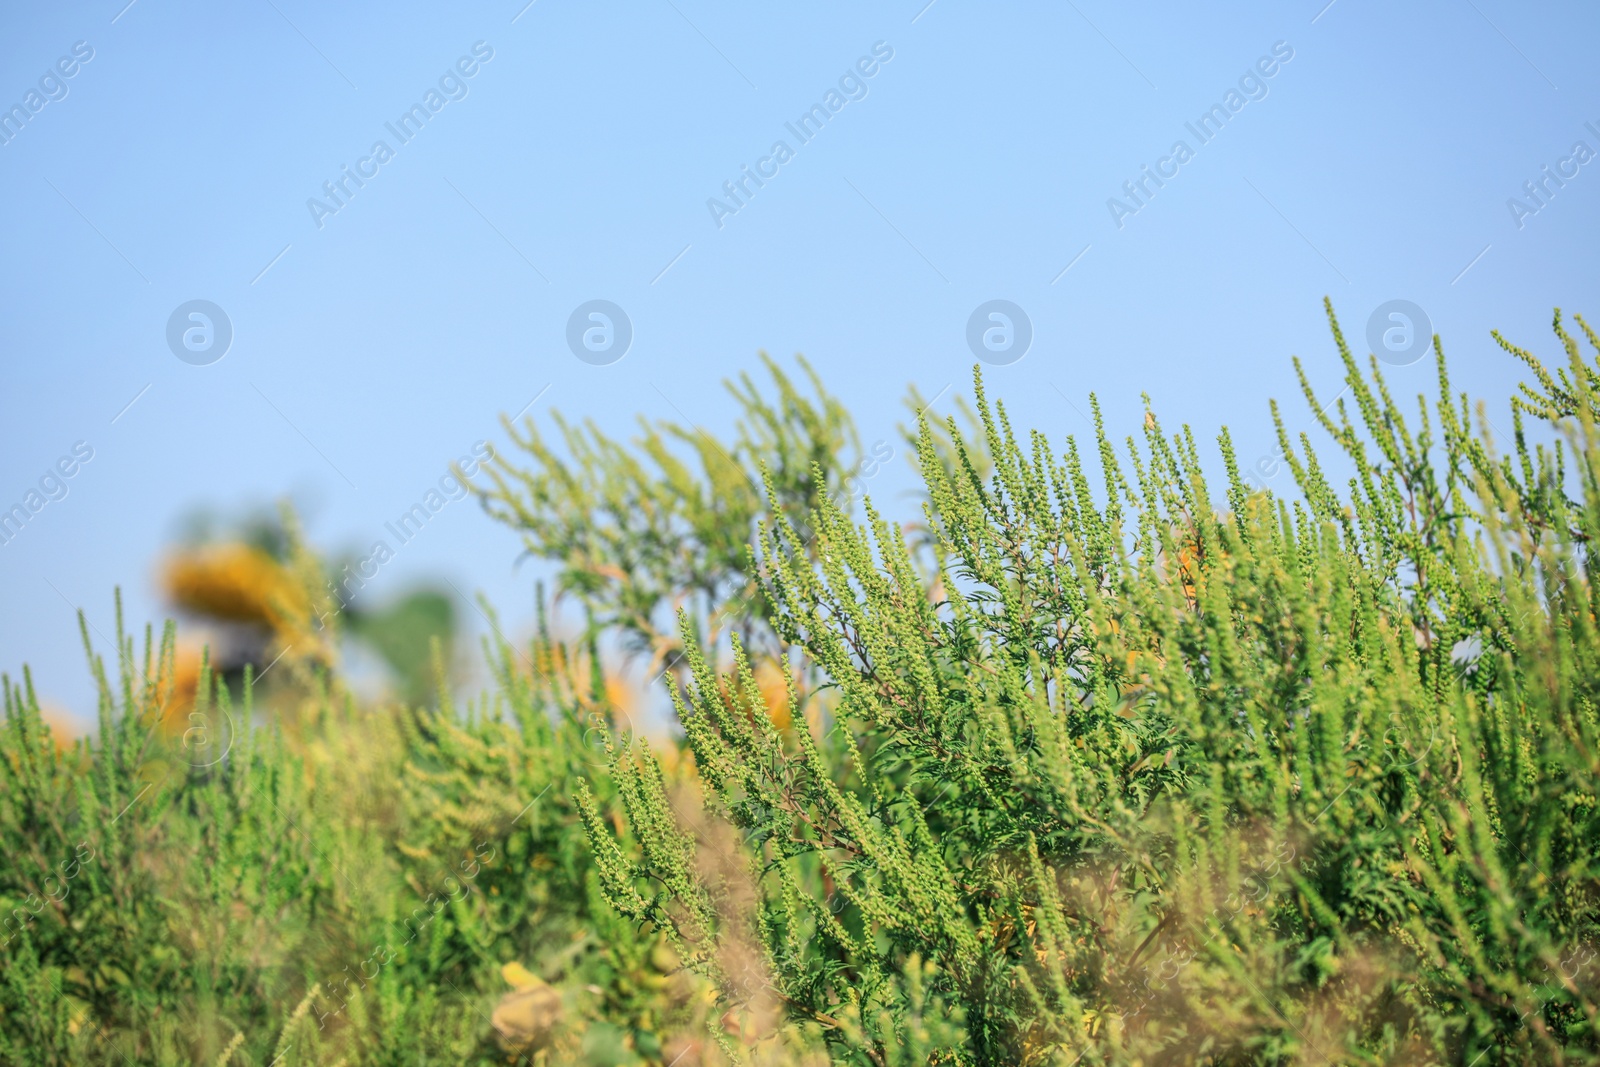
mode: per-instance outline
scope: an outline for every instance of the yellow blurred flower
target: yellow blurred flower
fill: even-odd
[[[513,989],[501,998],[492,1015],[491,1021],[501,1044],[507,1051],[522,1052],[540,1048],[548,1044],[562,1013],[562,999],[558,992],[518,962],[509,962],[502,967],[502,976]]]
[[[778,729],[787,729],[792,723],[792,713],[787,688],[789,680],[779,666],[769,661],[763,661],[755,667],[754,676],[769,718]],[[797,697],[801,689],[796,678]]]
[[[85,732],[73,722],[69,713],[54,704],[45,703],[40,706],[41,719],[49,729],[55,749],[59,752],[64,752],[72,748],[76,738]]]
[[[303,630],[311,612],[307,593],[282,564],[260,548],[240,543],[227,543],[187,551],[169,558],[163,568],[162,583],[166,593],[177,605],[195,613],[226,621],[255,623],[269,627],[290,641]]]
[[[160,672],[154,680],[155,697],[159,702],[160,728],[170,735],[181,734],[190,727],[189,713],[193,710],[198,694],[203,654],[198,646],[180,642],[174,650],[172,664],[162,663]]]

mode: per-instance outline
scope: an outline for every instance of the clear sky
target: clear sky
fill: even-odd
[[[619,431],[639,412],[726,430],[733,416],[720,379],[756,364],[758,351],[806,354],[857,414],[864,441],[893,440],[908,382],[942,401],[969,385],[968,319],[986,301],[1008,300],[1026,315],[1033,338],[1024,358],[986,371],[1019,425],[1081,435],[1091,390],[1119,436],[1137,429],[1141,394],[1208,440],[1226,422],[1247,458],[1270,450],[1269,397],[1306,424],[1289,359],[1298,353],[1331,396],[1340,375],[1320,306],[1331,295],[1351,340],[1365,350],[1368,317],[1391,300],[1411,301],[1443,336],[1458,384],[1503,406],[1518,368],[1491,343],[1491,327],[1548,355],[1551,307],[1599,316],[1600,144],[1599,10],[1591,3],[1520,5],[1504,0],[1186,4],[904,2],[784,5],[680,1],[321,5],[298,0],[9,5],[1,41],[0,147],[0,509],[23,503],[44,478],[53,494],[0,549],[0,669],[32,664],[42,696],[87,717],[91,709],[73,612],[109,635],[116,585],[135,624],[163,618],[151,563],[196,506],[235,511],[290,493],[302,504],[315,545],[360,551],[478,440],[499,440],[499,413],[588,415]],[[488,595],[513,623],[531,616],[533,570],[514,570],[518,540],[464,501],[442,510],[368,588],[379,599],[436,574]],[[623,359],[597,366],[568,347],[568,318],[591,299],[621,307],[633,333]],[[232,340],[214,362],[223,325],[208,328],[181,306],[200,299],[223,312]],[[1432,388],[1426,360],[1391,373],[1399,393]],[[892,496],[909,481],[897,463],[872,492]]]

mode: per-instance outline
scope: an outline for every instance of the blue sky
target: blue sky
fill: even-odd
[[[1228,423],[1245,457],[1270,450],[1269,397],[1305,424],[1289,357],[1336,392],[1339,372],[1320,307],[1327,294],[1362,348],[1369,315],[1390,300],[1412,301],[1443,337],[1457,383],[1502,410],[1518,368],[1492,345],[1490,328],[1549,354],[1551,307],[1599,316],[1600,162],[1577,162],[1575,142],[1600,152],[1600,83],[1591,57],[1600,15],[1592,5],[1433,0],[1401,6],[1354,0],[1227,5],[901,3],[718,6],[701,0],[357,5],[334,11],[298,0],[243,0],[214,4],[116,0],[12,8],[0,39],[0,107],[23,106],[0,152],[6,238],[0,245],[0,508],[17,503],[81,441],[94,453],[0,551],[0,669],[31,663],[42,696],[86,717],[91,708],[73,612],[109,635],[116,585],[134,623],[164,617],[151,564],[195,507],[235,512],[289,493],[301,502],[313,541],[326,550],[363,549],[479,439],[498,440],[500,412],[585,414],[621,432],[638,412],[726,429],[733,415],[718,382],[756,364],[758,351],[806,354],[857,415],[864,441],[894,440],[908,382],[945,404],[970,378],[967,318],[985,301],[1011,300],[1032,322],[1029,352],[985,377],[1019,424],[1079,436],[1092,390],[1118,435],[1136,430],[1143,391],[1170,425],[1188,422],[1207,440]],[[518,541],[464,501],[442,511],[368,587],[377,600],[438,574],[488,595],[514,624],[531,616],[533,570],[513,568]],[[565,341],[569,315],[595,298],[623,308],[634,332],[626,357],[606,366],[578,360]],[[168,318],[193,299],[221,307],[233,331],[227,354],[205,366],[179,360],[167,343]],[[778,171],[732,215],[707,207],[746,167]],[[833,90],[842,107],[804,144],[787,127]],[[406,142],[387,129],[432,89],[439,106]],[[370,175],[331,215],[323,185],[360,166]],[[1523,190],[1547,167],[1577,170],[1538,207]],[[1427,361],[1391,372],[1399,393],[1432,388]],[[1147,167],[1172,175],[1135,205],[1122,189]],[[1186,127],[1220,103],[1228,122],[1204,143]],[[891,498],[910,481],[897,464],[871,491]]]

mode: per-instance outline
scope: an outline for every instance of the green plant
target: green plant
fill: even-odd
[[[173,627],[137,657],[119,616],[115,675],[93,657],[102,718],[97,738],[63,746],[42,723],[31,677],[5,682],[6,718],[0,744],[0,885],[0,1062],[21,1064],[498,1062],[660,1064],[665,1045],[702,1032],[707,1002],[654,935],[637,933],[599,901],[569,784],[593,755],[580,712],[593,701],[563,665],[577,660],[546,635],[525,651],[497,641],[487,650],[501,683],[495,695],[459,712],[445,696],[439,709],[361,708],[328,675],[299,708],[293,732],[255,722],[254,680],[246,669],[241,706],[206,668],[183,733],[161,729],[175,694]],[[532,966],[560,999],[553,1023],[510,1046],[489,1015],[508,988],[501,971],[510,962]]]
[[[1516,403],[1510,455],[1451,386],[1439,354],[1437,399],[1402,414],[1376,364],[1359,367],[1329,312],[1349,396],[1315,416],[1337,449],[1323,457],[1273,411],[1297,491],[1283,498],[1248,491],[1221,434],[1225,489],[1214,495],[1189,428],[1168,436],[1152,412],[1120,452],[1099,424],[1091,447],[1017,434],[978,380],[972,419],[915,426],[923,515],[901,526],[868,503],[859,521],[842,490],[854,430],[817,382],[807,397],[773,366],[775,401],[739,382],[740,423],[730,443],[688,426],[650,426],[632,446],[566,426],[563,455],[528,430],[479,491],[583,609],[577,634],[543,618],[531,641],[486,643],[492,690],[458,705],[433,646],[434,701],[362,706],[344,686],[331,652],[271,675],[185,680],[173,627],[135,642],[118,623],[112,669],[90,651],[100,716],[95,736],[67,744],[45,726],[31,674],[0,678],[0,1063],[34,1063],[772,1065],[1600,1063],[1598,602],[1587,547],[1600,525],[1600,341],[1579,319],[1592,358],[1556,318],[1564,372],[1501,340],[1535,375]],[[618,668],[641,654],[662,668],[683,736],[646,738],[622,725]],[[280,552],[308,595],[264,602],[317,610],[321,566],[288,523]],[[391,646],[414,699],[424,674],[410,625]]]
[[[1498,459],[1439,364],[1439,399],[1408,425],[1373,360],[1368,376],[1355,363],[1329,310],[1356,412],[1319,416],[1354,473],[1341,495],[1305,435],[1296,449],[1278,422],[1300,495],[1288,500],[1246,490],[1223,433],[1228,509],[1213,501],[1191,431],[1166,437],[1152,412],[1123,461],[1097,423],[1098,490],[1071,437],[1059,456],[1041,433],[1021,439],[976,381],[981,440],[922,423],[918,439],[935,569],[920,570],[905,534],[869,506],[862,526],[824,499],[810,520],[815,543],[776,505],[751,560],[778,632],[834,689],[814,728],[775,728],[738,649],[729,679],[683,622],[690,676],[674,697],[704,788],[686,800],[645,745],[619,746],[610,767],[629,822],[618,834],[579,790],[607,896],[622,913],[670,931],[681,953],[754,1016],[768,1000],[817,1026],[839,1061],[884,1064],[911,1027],[910,967],[928,967],[927,993],[957,1008],[965,1033],[945,1032],[936,1060],[977,1064],[1187,1062],[1436,1062],[1586,1060],[1596,1056],[1597,774],[1595,594],[1584,546],[1600,524],[1594,372],[1556,320],[1571,366],[1557,391],[1534,360],[1551,402],[1523,406],[1565,441],[1572,469],[1518,432],[1515,458]]]
[[[476,488],[488,514],[522,533],[527,554],[559,565],[557,593],[577,596],[597,631],[619,636],[626,653],[647,655],[652,668],[677,665],[681,657],[672,615],[681,609],[693,621],[701,647],[716,647],[727,632],[740,632],[746,646],[768,645],[767,606],[746,565],[746,545],[773,511],[788,515],[802,530],[819,503],[842,488],[850,454],[861,451],[854,424],[837,400],[828,395],[807,363],[800,361],[816,399],[804,394],[775,361],[762,356],[776,395],[770,402],[747,374],[724,383],[741,412],[731,441],[720,441],[698,426],[640,420],[640,435],[630,446],[605,435],[591,422],[579,427],[555,416],[567,456],[552,449],[529,420],[523,433],[507,419],[504,426],[523,458],[497,453]],[[759,468],[767,471],[766,493],[754,475]]]

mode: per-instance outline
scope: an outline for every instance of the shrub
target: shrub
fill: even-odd
[[[814,518],[816,564],[801,551],[807,539],[777,506],[750,557],[778,634],[834,686],[783,731],[771,724],[736,638],[730,678],[684,622],[690,677],[674,698],[702,786],[694,796],[668,782],[648,745],[619,745],[610,768],[629,822],[615,833],[579,788],[607,896],[621,913],[669,931],[677,948],[762,1030],[778,1007],[816,1026],[840,1062],[901,1063],[898,1046],[926,1036],[927,1004],[946,1004],[953,1022],[916,1055],[969,1064],[1189,1062],[1472,1062],[1492,1051],[1508,1062],[1594,1057],[1597,833],[1596,621],[1586,545],[1600,528],[1595,372],[1556,317],[1571,367],[1554,379],[1526,352],[1539,384],[1516,409],[1515,454],[1499,459],[1438,360],[1439,398],[1408,421],[1373,362],[1363,375],[1329,312],[1352,400],[1318,416],[1351,473],[1341,493],[1307,437],[1278,432],[1300,492],[1289,500],[1246,489],[1225,432],[1226,508],[1212,498],[1192,433],[1164,434],[1153,412],[1121,460],[1095,417],[1099,492],[1072,438],[1059,456],[1042,433],[1019,437],[976,379],[980,438],[945,425],[954,464],[925,420],[917,430],[935,564],[920,567],[905,534],[870,507],[862,524],[825,500]],[[1545,422],[1554,444],[1529,445],[1522,415]]]
[[[325,678],[321,690],[277,698],[273,722],[258,724],[254,679],[246,672],[241,706],[205,670],[183,734],[160,728],[175,695],[172,628],[138,658],[119,624],[116,674],[93,658],[102,711],[98,737],[62,749],[42,723],[30,676],[5,684],[6,722],[0,741],[0,866],[0,1062],[22,1064],[503,1062],[517,1055],[534,1063],[646,1063],[671,1042],[700,1032],[707,1003],[656,937],[634,931],[599,900],[568,783],[588,768],[587,680],[564,667],[573,657],[547,634],[524,652],[497,641],[489,652],[499,682],[495,695],[463,709],[362,708]],[[509,963],[530,968],[556,989],[555,1014],[537,1031],[489,1025],[496,1001],[514,989],[501,970]]]

